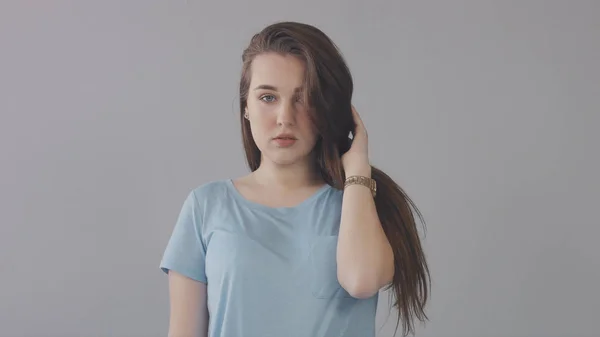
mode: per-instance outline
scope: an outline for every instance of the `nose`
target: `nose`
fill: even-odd
[[[294,105],[290,103],[283,103],[278,110],[277,119],[277,124],[280,126],[291,126],[295,125],[295,119],[296,113]]]

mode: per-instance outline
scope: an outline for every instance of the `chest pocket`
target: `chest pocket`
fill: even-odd
[[[310,286],[313,296],[321,299],[344,298],[351,298],[351,296],[339,283],[337,277],[337,268],[336,255],[338,236],[319,236],[313,239],[309,255],[310,270],[311,274],[310,281]]]

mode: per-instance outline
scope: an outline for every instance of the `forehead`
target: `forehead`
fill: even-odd
[[[280,90],[291,91],[303,86],[305,73],[305,66],[303,61],[297,57],[292,55],[284,55],[273,53],[257,55],[251,64],[251,88],[260,85],[270,85],[276,87]]]

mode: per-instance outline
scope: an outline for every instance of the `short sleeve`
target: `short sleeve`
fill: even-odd
[[[172,270],[190,278],[199,281],[203,283],[207,283],[205,271],[205,261],[206,251],[201,234],[202,216],[197,200],[193,191],[188,196],[184,202],[165,250],[160,265],[161,270],[168,274],[169,270]]]

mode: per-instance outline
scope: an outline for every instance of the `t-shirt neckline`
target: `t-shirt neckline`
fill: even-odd
[[[243,196],[235,186],[232,179],[227,179],[226,184],[231,193],[236,200],[250,208],[256,209],[260,209],[269,211],[286,212],[299,210],[320,196],[332,187],[326,183],[311,195],[299,203],[293,206],[278,207],[274,207],[266,205],[250,200]]]

